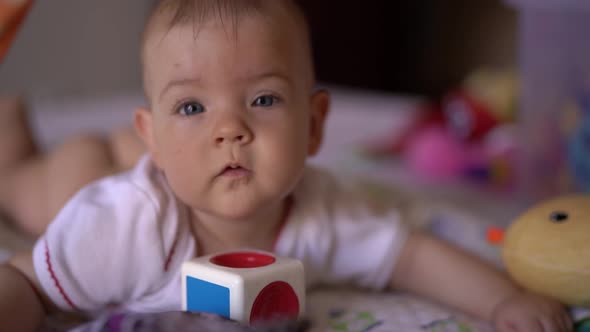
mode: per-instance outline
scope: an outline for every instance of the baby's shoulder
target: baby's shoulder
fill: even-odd
[[[63,238],[69,241],[83,241],[103,243],[107,239],[111,242],[118,240],[129,243],[135,239],[141,241],[151,234],[157,238],[161,237],[157,233],[166,233],[166,228],[177,228],[169,223],[177,223],[181,216],[181,208],[174,196],[170,191],[162,175],[152,164],[148,158],[143,158],[133,170],[101,179],[94,182],[81,189],[63,208],[49,226],[46,233],[46,238]]]
[[[349,172],[339,172],[315,166],[308,166],[305,172],[301,182],[294,193],[298,202],[304,203],[304,205],[316,205],[321,206],[325,209],[334,210],[366,209],[380,211],[400,208],[408,203],[410,196],[392,184],[386,184],[368,176],[360,175]]]
[[[300,199],[307,198],[310,200],[316,201],[322,198],[329,198],[334,194],[343,194],[348,190],[341,184],[343,184],[333,170],[313,165],[307,165],[300,181],[295,189],[293,194]]]
[[[129,172],[101,179],[85,187],[70,200],[50,225],[45,233],[37,242],[33,251],[35,269],[45,289],[54,301],[64,308],[71,307],[69,299],[79,308],[88,309],[103,307],[106,303],[127,302],[159,289],[174,276],[176,266],[192,252],[194,247],[186,221],[186,212],[168,191],[162,176],[148,160],[142,160],[137,167]],[[69,297],[64,297],[60,288],[56,290],[54,280],[58,280],[70,290]]]
[[[176,200],[169,186],[165,177],[146,154],[137,164],[134,168],[128,171],[104,178],[92,184],[86,188],[90,196],[95,195],[101,195],[106,198],[117,199],[124,206],[129,204],[150,205],[155,211],[164,208],[172,201]]]

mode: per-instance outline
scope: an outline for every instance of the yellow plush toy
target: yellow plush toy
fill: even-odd
[[[574,306],[590,306],[590,195],[575,195],[562,197],[542,203],[530,209],[517,219],[507,230],[503,242],[502,255],[507,270],[514,280],[524,287],[534,292],[552,297],[566,304]]]

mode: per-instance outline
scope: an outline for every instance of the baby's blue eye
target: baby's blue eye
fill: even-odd
[[[188,102],[181,105],[178,111],[181,115],[188,116],[195,115],[201,113],[203,113],[205,110],[204,106],[199,103],[195,102]]]
[[[271,95],[265,95],[259,97],[255,99],[252,105],[252,106],[259,107],[270,107],[274,105],[274,104],[277,100],[277,98]]]

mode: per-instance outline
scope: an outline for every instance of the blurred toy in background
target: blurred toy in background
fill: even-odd
[[[590,241],[588,241],[590,232],[590,195],[577,194],[560,197],[545,201],[529,209],[512,223],[506,231],[502,243],[502,259],[507,271],[516,282],[526,289],[554,298],[571,307],[571,311],[575,324],[574,332],[590,332],[590,259]]]
[[[575,332],[590,332],[590,262],[588,258],[590,254],[590,195],[578,194],[559,197],[545,201],[528,209],[522,214],[505,230],[500,227],[480,222],[473,222],[473,218],[458,219],[454,218],[435,218],[429,228],[432,233],[461,247],[504,268],[515,281],[522,287],[533,292],[554,298],[566,305],[570,306],[575,325]]]
[[[0,62],[2,61],[9,48],[11,43],[16,35],[20,26],[34,1],[30,0],[0,0]]]
[[[446,120],[446,125],[450,132],[458,138],[467,141],[475,141],[484,138],[487,133],[498,125],[500,121],[486,104],[470,93],[464,90],[457,90],[447,95],[443,100],[443,110]]]
[[[575,188],[580,191],[590,193],[590,94],[580,98],[578,103],[579,107],[575,107],[570,111],[577,112],[576,121],[572,121],[573,128],[565,132],[567,151],[568,174],[571,174],[571,179]]]
[[[516,114],[517,100],[520,94],[519,89],[519,83],[516,74],[513,70],[483,68],[476,71],[467,77],[462,87],[465,92],[475,98],[486,107],[487,112],[490,112],[495,119],[500,123],[506,123],[513,122]]]
[[[517,96],[517,82],[514,72],[485,69],[475,72],[466,79],[462,86],[448,93],[439,101],[428,104],[420,108],[414,122],[401,133],[394,133],[390,138],[369,147],[367,152],[374,157],[401,157],[408,167],[419,176],[434,180],[465,179],[498,187],[509,188],[513,182],[515,166],[514,156],[517,150],[516,139],[517,132],[514,123],[514,115]]]
[[[579,321],[577,321],[574,326],[574,331],[577,332],[590,332],[590,317]]]
[[[512,278],[525,288],[540,294],[552,297],[568,305],[590,307],[590,259],[590,243],[589,239],[590,229],[590,195],[571,195],[549,200],[531,208],[518,218],[507,230],[503,241],[502,255],[505,266]]]

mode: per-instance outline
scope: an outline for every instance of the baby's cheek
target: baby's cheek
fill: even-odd
[[[207,173],[190,165],[200,165],[181,159],[184,159],[175,155],[176,160],[169,160],[168,162],[172,164],[165,172],[166,177],[174,192],[186,203],[189,203],[185,200],[191,200],[196,198],[199,194],[199,192],[202,188],[202,184]]]
[[[306,157],[307,145],[308,139],[304,136],[291,131],[284,131],[276,135],[274,139],[268,139],[265,148],[265,152],[272,163],[286,168],[295,167],[301,167]]]
[[[278,190],[285,191],[290,191],[302,173],[305,165],[306,155],[306,150],[299,144],[293,144],[271,147],[274,151],[268,158],[268,180],[272,186],[279,187]]]

